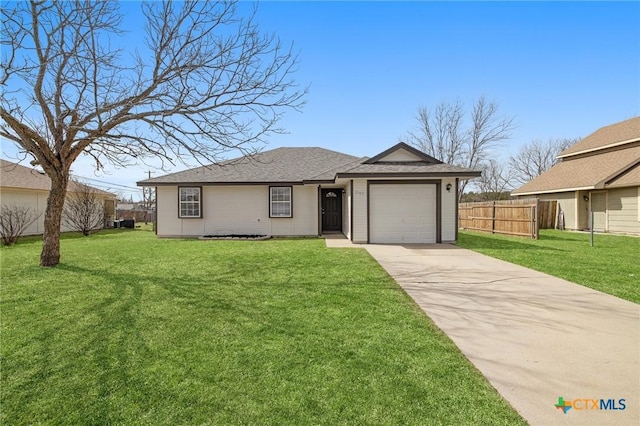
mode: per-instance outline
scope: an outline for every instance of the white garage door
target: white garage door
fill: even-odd
[[[436,184],[373,184],[369,186],[370,192],[369,204],[370,210],[370,243],[436,243]]]

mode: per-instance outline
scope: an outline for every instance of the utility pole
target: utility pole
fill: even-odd
[[[145,209],[145,224],[149,223],[148,222],[148,213],[152,203],[156,204],[155,203],[155,192],[149,187],[143,187],[143,201]],[[148,178],[151,179],[152,170],[148,170]],[[153,230],[155,231],[156,222],[155,224],[155,217],[153,220]]]

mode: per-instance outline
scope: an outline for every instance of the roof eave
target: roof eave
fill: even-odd
[[[583,190],[589,190],[598,189],[596,185],[580,187],[573,187],[554,189],[536,191],[518,192],[517,190],[510,193],[513,195],[528,195],[547,194],[552,193],[571,192]]]
[[[394,172],[382,173],[378,172],[364,173],[351,173],[347,172],[345,173],[339,173],[336,175],[336,179],[341,178],[358,178],[379,177],[383,178],[388,177],[448,177],[469,178],[480,177],[482,172],[408,172]]]
[[[316,180],[312,179],[308,180],[303,180],[303,182],[301,182],[305,185],[312,184],[331,184],[335,183],[335,178],[333,179],[328,179]]]
[[[136,183],[139,187],[180,186],[178,187],[193,186],[238,186],[259,185],[284,186],[303,185],[304,181],[216,181],[204,182],[200,181],[186,182],[149,182],[141,181]]]
[[[632,139],[626,140],[594,148],[587,149],[569,153],[565,154],[560,153],[556,158],[559,159],[563,159],[583,154],[586,154],[607,149],[616,147],[632,143],[639,142],[640,138],[634,138]]]

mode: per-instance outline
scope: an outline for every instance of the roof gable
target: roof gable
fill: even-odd
[[[635,142],[640,140],[640,117],[636,117],[624,121],[600,128],[591,134],[576,143],[559,154],[558,158],[564,158],[576,155],[590,153],[595,154],[600,150]]]
[[[512,192],[513,195],[525,195],[542,193],[563,192],[581,189],[604,189],[605,183],[615,178],[637,164],[640,158],[640,145],[632,145],[624,149],[608,150],[596,155],[571,157],[558,163],[544,173]]]
[[[390,163],[410,163],[421,162],[429,164],[442,164],[442,162],[411,146],[403,142],[401,142],[363,162],[363,164]]]
[[[631,119],[603,127],[581,140],[564,151],[558,157],[562,160],[544,173],[512,192],[515,195],[522,195],[568,191],[579,189],[601,189],[612,184],[615,180],[618,187],[628,180],[634,178],[636,171],[624,179],[617,182],[618,177],[637,164],[640,158],[640,116]]]
[[[605,187],[617,187],[636,186],[640,186],[640,159],[638,163],[629,168],[623,172],[619,174],[610,180],[606,182]]]

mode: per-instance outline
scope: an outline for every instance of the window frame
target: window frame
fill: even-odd
[[[269,217],[277,219],[280,218],[293,218],[293,186],[283,185],[285,186],[269,186],[268,197],[268,201]],[[273,215],[273,202],[282,203],[287,203],[284,201],[274,200],[272,199],[273,193],[273,189],[277,189],[281,188],[289,188],[289,198],[288,202],[289,208],[289,215]]]
[[[183,219],[199,219],[203,217],[203,201],[202,203],[203,193],[202,186],[178,186],[178,218]],[[182,189],[198,189],[198,211],[199,215],[195,215],[191,216],[187,215],[182,215],[182,203],[194,203],[194,201],[181,201],[181,193]]]

